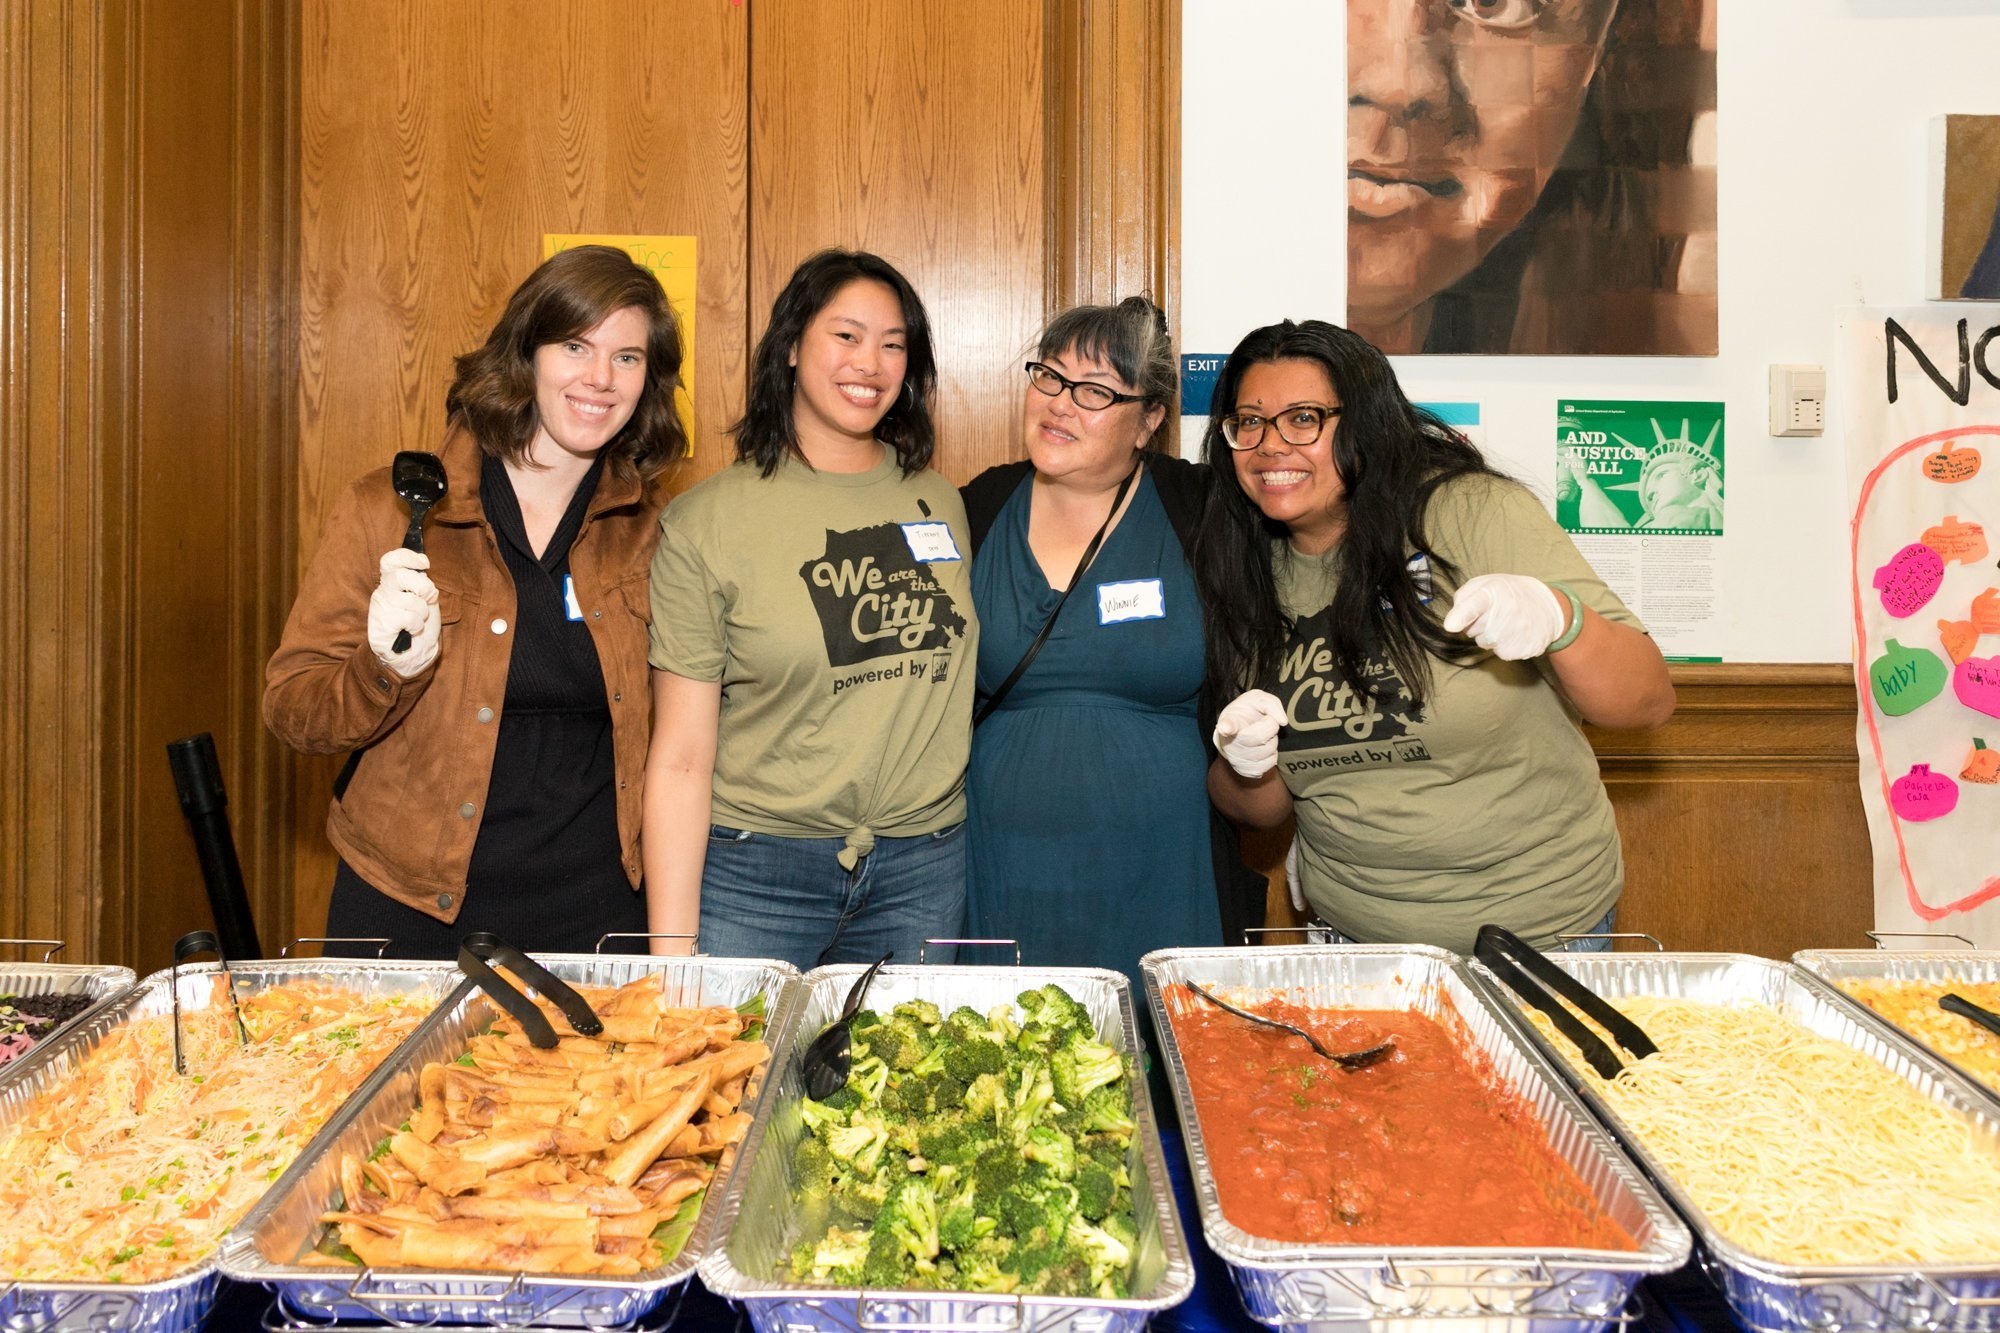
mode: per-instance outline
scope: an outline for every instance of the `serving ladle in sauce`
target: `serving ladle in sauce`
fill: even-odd
[[[847,995],[839,1016],[815,1037],[801,1058],[800,1066],[801,1078],[808,1096],[817,1101],[831,1097],[846,1084],[852,1063],[850,1029],[865,992],[878,972],[894,956],[892,950],[863,972]]]
[[[1357,1070],[1372,1065],[1393,1051],[1393,1039],[1386,1039],[1374,1046],[1352,1052],[1337,1052],[1330,1050],[1308,1031],[1303,1028],[1240,1008],[1223,1000],[1197,983],[1184,981],[1183,986],[1214,1006],[1248,1021],[1302,1037],[1318,1055],[1349,1070]]]

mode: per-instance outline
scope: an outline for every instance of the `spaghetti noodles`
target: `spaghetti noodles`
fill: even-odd
[[[1937,1002],[1946,993],[1955,993],[1990,1010],[2000,1010],[2000,983],[1949,983],[1868,979],[1839,981],[1841,989],[1996,1091],[2000,1091],[2000,1037],[1967,1019],[1940,1009]]]
[[[172,1016],[143,1017],[113,1030],[68,1075],[35,1098],[0,1136],[0,1277],[25,1281],[149,1282],[169,1277],[203,1258],[376,1065],[416,1026],[434,1000],[393,995],[372,999],[322,983],[302,981],[270,987],[244,998],[240,1009],[250,1044],[240,1047],[226,998],[200,1010],[182,1009],[182,1043],[188,1074],[175,1074]]]
[[[1943,1264],[2000,1261],[2000,1145],[1976,1126],[1924,1096],[1862,1052],[1808,1031],[1768,1006],[1711,1004],[1635,995],[1610,1001],[1654,1038],[1660,1052],[1627,1065],[1614,1081],[1595,1074],[1539,1012],[1528,1014],[1724,1237],[1766,1259],[1801,1265]]]

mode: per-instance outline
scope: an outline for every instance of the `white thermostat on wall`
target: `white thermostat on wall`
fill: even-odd
[[[1823,367],[1814,365],[1774,364],[1769,367],[1769,402],[1770,432],[1773,436],[1792,437],[1818,436],[1824,434],[1826,403],[1826,374]]]

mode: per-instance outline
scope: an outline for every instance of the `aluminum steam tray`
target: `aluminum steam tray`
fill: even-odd
[[[1630,1322],[1629,1296],[1641,1276],[1675,1270],[1687,1261],[1689,1233],[1643,1176],[1590,1116],[1542,1054],[1525,1045],[1456,955],[1424,946],[1348,946],[1162,949],[1140,960],[1177,1099],[1207,1241],[1229,1267],[1246,1310],[1254,1319],[1281,1328],[1310,1323],[1322,1331],[1414,1328],[1506,1330],[1510,1333],[1577,1333]],[[1316,1007],[1412,1010],[1462,1032],[1486,1058],[1499,1085],[1518,1094],[1537,1117],[1553,1150],[1569,1165],[1608,1217],[1636,1239],[1636,1251],[1318,1244],[1282,1241],[1253,1235],[1232,1223],[1222,1210],[1199,1112],[1169,1015],[1200,1002],[1179,984],[1189,980],[1218,989],[1227,998],[1253,999],[1275,995]]]
[[[0,996],[85,995],[92,1001],[88,1007],[35,1042],[28,1052],[0,1066],[0,1083],[16,1076],[34,1055],[78,1024],[88,1020],[131,988],[136,978],[132,969],[117,966],[42,963],[0,963]]]
[[[284,1309],[308,1319],[350,1319],[397,1326],[438,1322],[606,1328],[629,1324],[645,1315],[691,1274],[708,1246],[727,1174],[717,1173],[694,1228],[680,1254],[662,1267],[628,1278],[412,1268],[347,1270],[300,1262],[322,1237],[321,1214],[335,1207],[340,1193],[339,1160],[347,1153],[364,1157],[409,1117],[418,1100],[419,1076],[426,1065],[457,1060],[471,1037],[487,1030],[501,1012],[485,993],[468,984],[384,1065],[370,1096],[353,1098],[305,1156],[234,1229],[222,1248],[222,1271],[235,1280],[264,1283],[278,1291]],[[534,959],[571,985],[613,987],[654,975],[674,1006],[740,1005],[762,993],[766,1001],[766,1041],[780,1060],[795,1020],[799,989],[797,969],[778,960],[628,955],[533,954]],[[753,1106],[767,1096],[768,1071],[761,1087],[748,1093]]]
[[[92,1330],[96,1333],[175,1333],[198,1326],[212,1304],[219,1275],[217,1250],[178,1275],[150,1283],[0,1281],[0,1328],[12,1333],[48,1330]],[[0,1137],[19,1119],[37,1096],[58,1087],[109,1034],[130,1021],[172,1014],[174,974],[166,969],[150,975],[124,994],[30,1052],[21,1071],[0,1086]],[[309,980],[350,988],[369,998],[397,995],[419,996],[439,1004],[461,977],[444,963],[303,959],[238,962],[230,967],[239,999],[286,982]],[[183,1012],[207,1009],[215,998],[216,963],[194,963],[179,967],[179,997]],[[303,1147],[288,1172],[297,1172],[327,1131],[326,1127]],[[381,1076],[387,1062],[359,1086],[351,1100],[360,1101]],[[283,1188],[284,1175],[272,1188]]]
[[[1697,1257],[1741,1321],[1756,1333],[1847,1333],[1913,1329],[1941,1333],[2000,1330],[2000,1253],[1992,1263],[1950,1266],[1818,1266],[1784,1264],[1760,1257],[1727,1239],[1661,1166],[1642,1140],[1592,1091],[1509,998],[1506,1013],[1518,1032],[1542,1047],[1579,1085],[1582,1096],[1644,1166],[1698,1235]],[[1972,1132],[1987,1137],[2000,1152],[2000,1112],[1936,1058],[1864,1018],[1793,966],[1759,957],[1725,953],[1551,954],[1547,958],[1604,997],[1665,996],[1717,1004],[1752,1002],[1770,1005],[1808,1030],[1874,1058],[1929,1099],[1963,1117]],[[1511,996],[1483,967],[1472,967],[1482,984],[1504,999]]]
[[[2000,1083],[1990,1083],[1930,1045],[1924,1038],[1872,1009],[1840,988],[1842,981],[1920,982],[1948,985],[1969,983],[2000,984],[2000,951],[1984,950],[1933,951],[1868,949],[1806,950],[1793,955],[1792,962],[1846,1005],[1851,1006],[1869,1024],[1878,1025],[1938,1058],[1984,1095],[2000,1104]],[[1949,1022],[1968,1021],[1950,1016]]]
[[[700,1277],[715,1294],[743,1302],[758,1333],[900,1333],[947,1329],[983,1333],[1139,1333],[1151,1315],[1180,1303],[1193,1291],[1194,1272],[1172,1199],[1150,1097],[1143,1076],[1129,1079],[1136,1130],[1128,1164],[1137,1233],[1130,1297],[1122,1299],[905,1291],[891,1292],[802,1284],[791,1278],[786,1265],[804,1222],[792,1205],[793,1152],[802,1131],[799,1107],[805,1096],[798,1065],[809,1040],[837,1015],[849,987],[865,968],[838,964],[807,973],[797,1030],[801,1039],[780,1056],[773,1094],[759,1111],[717,1224],[726,1239],[703,1260]],[[884,1011],[905,1000],[927,999],[947,1012],[963,1004],[985,1013],[1030,988],[1050,983],[1061,987],[1088,1010],[1100,1040],[1133,1057],[1141,1049],[1128,981],[1118,972],[1097,969],[946,966],[884,967],[867,993],[867,1007]]]

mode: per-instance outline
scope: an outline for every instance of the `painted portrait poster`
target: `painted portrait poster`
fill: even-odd
[[[1348,0],[1348,324],[1388,352],[1553,355],[1713,355],[1717,352],[1714,0]]]
[[[1938,215],[1932,265],[1933,299],[2000,301],[2000,115],[1951,115],[1938,118],[1935,134]]]

